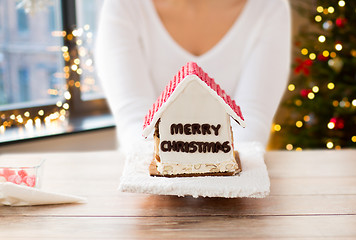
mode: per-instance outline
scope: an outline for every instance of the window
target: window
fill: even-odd
[[[26,123],[49,129],[50,124],[57,121],[68,127],[68,122],[78,122],[77,119],[94,115],[109,116],[109,111],[105,101],[103,93],[97,79],[93,57],[93,49],[96,31],[96,23],[102,0],[62,0],[42,1],[45,5],[37,9],[28,9],[18,6],[28,1],[16,1],[0,0],[0,142],[6,141],[6,135],[13,130],[24,128]],[[114,124],[106,119],[105,126]],[[74,126],[70,126],[70,130],[63,131],[72,131]],[[30,15],[27,10],[32,10]]]
[[[47,13],[48,19],[48,28],[50,32],[52,32],[56,30],[56,24],[57,26],[56,19],[56,10],[55,6],[51,5],[53,6],[48,6],[48,15]]]
[[[30,93],[29,78],[28,69],[26,68],[20,68],[18,71],[18,84],[15,84],[13,92],[17,92],[20,94],[12,94],[13,97],[14,95],[14,99],[11,100],[14,102],[26,102],[30,100]]]
[[[52,30],[48,27],[49,21],[47,21],[50,11],[49,10],[30,15],[26,13],[24,9],[16,7],[17,1],[12,1],[0,0],[1,4],[5,9],[4,13],[4,21],[1,28],[5,36],[0,43],[0,63],[4,73],[2,77],[2,81],[3,91],[9,96],[1,103],[0,110],[9,110],[21,107],[29,107],[55,104],[55,101],[51,100],[55,94],[59,98],[61,98],[58,93],[65,87],[65,80],[61,74],[64,64],[62,58],[60,49],[63,44],[63,40],[59,37],[52,34],[56,31],[61,31],[60,16],[60,6],[59,1],[55,1],[54,5],[50,8],[55,9],[51,17],[54,28]],[[57,89],[51,89],[50,86],[53,77],[57,77]],[[54,75],[48,78],[47,74],[50,70]],[[20,34],[19,33],[27,32],[26,36]],[[6,24],[11,27],[5,28]],[[16,26],[15,28],[10,26]]]
[[[17,16],[17,28],[20,33],[27,33],[29,29],[28,22],[28,18],[26,14],[24,9],[22,8],[20,8],[16,10]]]
[[[6,103],[7,102],[6,98],[7,98],[4,86],[4,84],[3,70],[0,64],[0,105],[2,105]],[[0,60],[1,63],[1,59]],[[0,57],[1,58],[1,55]]]

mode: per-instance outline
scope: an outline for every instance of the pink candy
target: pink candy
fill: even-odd
[[[34,176],[25,176],[22,180],[22,182],[26,184],[26,185],[30,187],[34,187],[36,183],[36,177]]]
[[[26,177],[27,176],[27,172],[24,170],[19,170],[18,173],[18,175],[22,178]]]
[[[28,173],[26,170],[22,169],[17,171],[12,169],[7,168],[3,168],[1,169],[0,170],[0,178],[8,182],[9,182],[20,185],[24,185],[30,187],[35,187],[36,183],[36,176],[34,175],[28,175]]]
[[[21,184],[22,180],[21,176],[17,175],[10,175],[7,180],[10,182],[17,184]]]
[[[4,170],[3,168],[1,173],[0,171],[0,176],[2,176],[6,178],[7,180],[8,178],[8,177],[15,174],[15,171],[8,168],[4,168]]]

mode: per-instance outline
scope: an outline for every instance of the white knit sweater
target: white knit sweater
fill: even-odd
[[[170,36],[160,19],[151,0],[106,0],[102,9],[96,45],[96,66],[110,106],[116,120],[118,137],[121,146],[128,149],[133,141],[142,138],[142,129],[143,119],[148,110],[158,97],[165,86],[178,70],[189,61],[195,61],[239,104],[245,118],[247,127],[243,129],[236,124],[233,125],[235,143],[250,141],[257,141],[266,146],[269,136],[272,120],[284,91],[288,79],[290,60],[290,13],[289,6],[286,0],[248,0],[241,14],[227,33],[212,49],[200,56],[195,56],[184,49]]]

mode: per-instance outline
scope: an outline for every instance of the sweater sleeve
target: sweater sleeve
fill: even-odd
[[[103,5],[100,18],[95,52],[97,71],[109,105],[116,122],[116,129],[119,142],[121,148],[130,148],[133,142],[142,138],[142,130],[143,118],[154,99],[154,92],[153,85],[149,76],[149,72],[140,43],[139,27],[135,21],[135,17],[130,5],[126,4],[131,1],[111,0],[107,0]]]
[[[290,43],[291,39],[290,24],[290,13],[288,4],[283,1],[276,1],[278,4],[271,10],[270,14],[266,14],[263,23],[262,30],[259,34],[243,70],[240,81],[234,96],[240,106],[245,118],[246,128],[235,127],[234,136],[235,143],[250,141],[257,141],[266,146],[269,139],[271,123],[287,84],[290,65]]]

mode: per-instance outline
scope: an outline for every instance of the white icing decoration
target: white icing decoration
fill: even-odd
[[[166,102],[162,104],[162,105],[159,110],[155,113],[151,122],[143,131],[143,135],[144,137],[148,137],[151,132],[152,132],[155,125],[159,118],[161,118],[162,114],[168,109],[170,104],[175,100],[186,87],[188,85],[193,81],[197,82],[202,87],[210,93],[210,97],[212,97],[216,99],[220,104],[220,108],[224,109],[224,113],[226,113],[232,117],[234,119],[243,127],[245,127],[245,122],[232,110],[230,106],[226,104],[224,100],[221,97],[196,75],[192,74],[185,77],[178,85]]]
[[[165,152],[159,149],[159,153],[161,161],[158,165],[158,169],[161,173],[173,171],[172,174],[183,173],[201,173],[210,171],[211,167],[203,167],[197,170],[190,166],[200,164],[215,164],[220,166],[218,170],[224,171],[226,165],[231,164],[236,164],[233,154],[233,149],[231,145],[230,117],[221,105],[199,82],[191,78],[186,86],[175,99],[171,102],[169,107],[163,112],[159,126],[160,137],[160,141],[178,141],[189,142],[193,141],[202,142],[218,142],[222,143],[228,141],[232,150],[226,153],[220,151],[217,153],[201,153],[169,152]],[[215,135],[213,131],[209,134],[205,135],[199,134],[194,135],[176,134],[172,135],[170,131],[171,123],[193,124],[193,123],[217,125],[221,125],[218,136]]]

